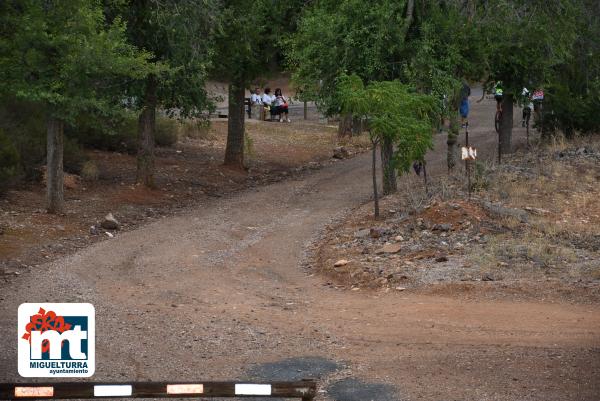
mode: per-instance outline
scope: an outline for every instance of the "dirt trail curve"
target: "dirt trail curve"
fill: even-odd
[[[121,235],[17,278],[9,288],[0,288],[0,381],[17,379],[16,356],[16,316],[19,303],[37,301],[60,302],[91,302],[95,305],[97,333],[96,380],[230,379],[251,376],[250,367],[287,358],[320,356],[335,363],[327,380],[357,387],[372,388],[371,400],[600,400],[600,315],[593,306],[563,304],[496,301],[469,302],[448,298],[419,296],[406,293],[382,294],[335,290],[325,285],[324,278],[306,272],[300,265],[308,243],[333,216],[368,199],[370,190],[368,154],[325,168],[301,180],[283,182],[203,204],[182,216],[169,218]],[[494,105],[487,101],[473,106],[472,141],[491,157],[496,136],[488,131]],[[358,388],[342,389],[334,384],[322,399],[359,400]],[[436,150],[430,156],[430,165],[441,165],[445,155],[444,138],[438,136]],[[388,383],[394,387],[376,386],[371,383]]]

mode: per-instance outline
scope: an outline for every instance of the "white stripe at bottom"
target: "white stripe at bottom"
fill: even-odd
[[[123,396],[132,396],[132,385],[94,385],[94,396],[97,397]]]
[[[235,395],[271,395],[271,384],[235,384]]]

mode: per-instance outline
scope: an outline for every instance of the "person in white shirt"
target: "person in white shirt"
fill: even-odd
[[[284,121],[283,117],[285,116],[285,122],[291,122],[288,116],[288,103],[287,98],[282,95],[282,91],[279,87],[275,90],[274,109],[272,110],[272,114],[279,115],[279,123]]]
[[[262,100],[260,93],[260,89],[259,88],[255,88],[255,89],[251,96],[251,104],[253,105],[257,104],[260,105],[263,103]]]
[[[268,107],[272,106],[273,101],[275,98],[275,97],[270,95],[271,91],[271,90],[268,86],[266,89],[265,87],[264,93],[262,96],[262,102],[265,107],[270,106]]]

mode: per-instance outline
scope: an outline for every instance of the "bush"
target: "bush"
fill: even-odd
[[[97,165],[92,161],[88,161],[83,164],[81,172],[81,176],[83,180],[88,181],[97,181],[99,177],[99,171]]]
[[[192,119],[187,119],[180,122],[180,136],[187,138],[196,139],[205,139],[203,140],[214,139],[210,132],[210,120]]]
[[[39,179],[41,175],[40,167],[45,163],[46,143],[45,111],[42,108],[32,103],[10,99],[2,99],[4,100],[0,105],[0,128],[4,133],[12,142],[19,156],[19,162],[20,168],[24,175],[25,179]]]
[[[138,145],[138,117],[135,113],[131,112],[120,118],[112,120],[103,120],[92,115],[81,116],[74,125],[73,127],[69,127],[69,136],[76,138],[82,144],[86,147],[108,151],[113,151],[131,154],[136,154]],[[171,146],[177,142],[178,136],[178,123],[174,120],[161,116],[157,116],[156,121],[155,142],[157,146]]]
[[[67,131],[69,136],[77,139],[79,143],[88,148],[132,154],[135,154],[137,150],[137,118],[133,113],[129,113],[120,118],[114,119],[101,118],[90,114],[84,115],[79,117],[73,126],[69,127]]]
[[[6,191],[10,185],[14,183],[18,177],[20,172],[20,158],[17,149],[9,137],[0,130],[0,194]]]
[[[84,152],[82,147],[78,144],[76,140],[65,136],[64,140],[63,167],[64,171],[73,174],[79,175],[81,171],[84,164],[88,159],[87,155]]]
[[[172,119],[165,117],[161,116],[157,116],[156,120],[155,135],[155,142],[157,146],[168,147],[173,145],[177,142],[178,138],[178,133],[179,123]]]

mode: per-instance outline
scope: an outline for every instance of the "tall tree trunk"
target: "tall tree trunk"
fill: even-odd
[[[380,217],[379,205],[379,201],[377,184],[376,165],[376,157],[377,141],[372,141],[372,180],[373,184],[374,204],[374,216],[376,219]]]
[[[150,188],[155,188],[154,171],[155,173],[154,162],[155,132],[156,106],[157,102],[156,92],[157,84],[155,76],[151,75],[146,79],[146,84],[144,100],[144,105],[138,120],[138,143],[137,166],[137,182],[141,183]]]
[[[423,169],[423,173],[425,192],[427,196],[429,196],[428,185],[428,181],[426,165],[426,161],[424,159],[422,162]]]
[[[64,180],[63,167],[64,121],[50,116],[47,122],[47,166],[46,175],[47,197],[47,211],[50,213],[58,213],[62,212],[64,203]]]
[[[228,125],[228,131],[225,155],[224,164],[235,168],[244,169],[244,143],[245,139],[244,116],[244,105],[245,89],[243,84],[239,83],[230,83],[229,88]]]
[[[341,138],[348,136],[348,137],[352,136],[352,129],[353,121],[352,114],[348,113],[345,114],[341,115],[340,114],[340,118],[338,128],[338,137]]]
[[[381,144],[381,153],[382,173],[382,177],[383,195],[388,195],[397,191],[396,173],[395,169],[393,165],[393,144],[392,140],[388,138],[384,138]]]
[[[404,18],[404,22],[401,31],[401,37],[405,38],[407,34],[411,24],[412,24],[414,12],[414,0],[409,0],[407,1],[406,10],[406,14]]]
[[[505,94],[503,98],[502,105],[502,116],[500,124],[500,129],[499,140],[500,142],[499,147],[501,154],[506,154],[510,153],[512,148],[511,144],[513,123],[513,94]]]
[[[447,165],[449,174],[453,170],[456,165],[457,161],[457,144],[459,132],[458,119],[458,113],[453,112],[451,115],[449,125],[447,141]]]
[[[362,132],[363,129],[362,124],[362,120],[360,116],[353,116],[352,119],[352,135],[354,136],[358,136],[363,133]]]

